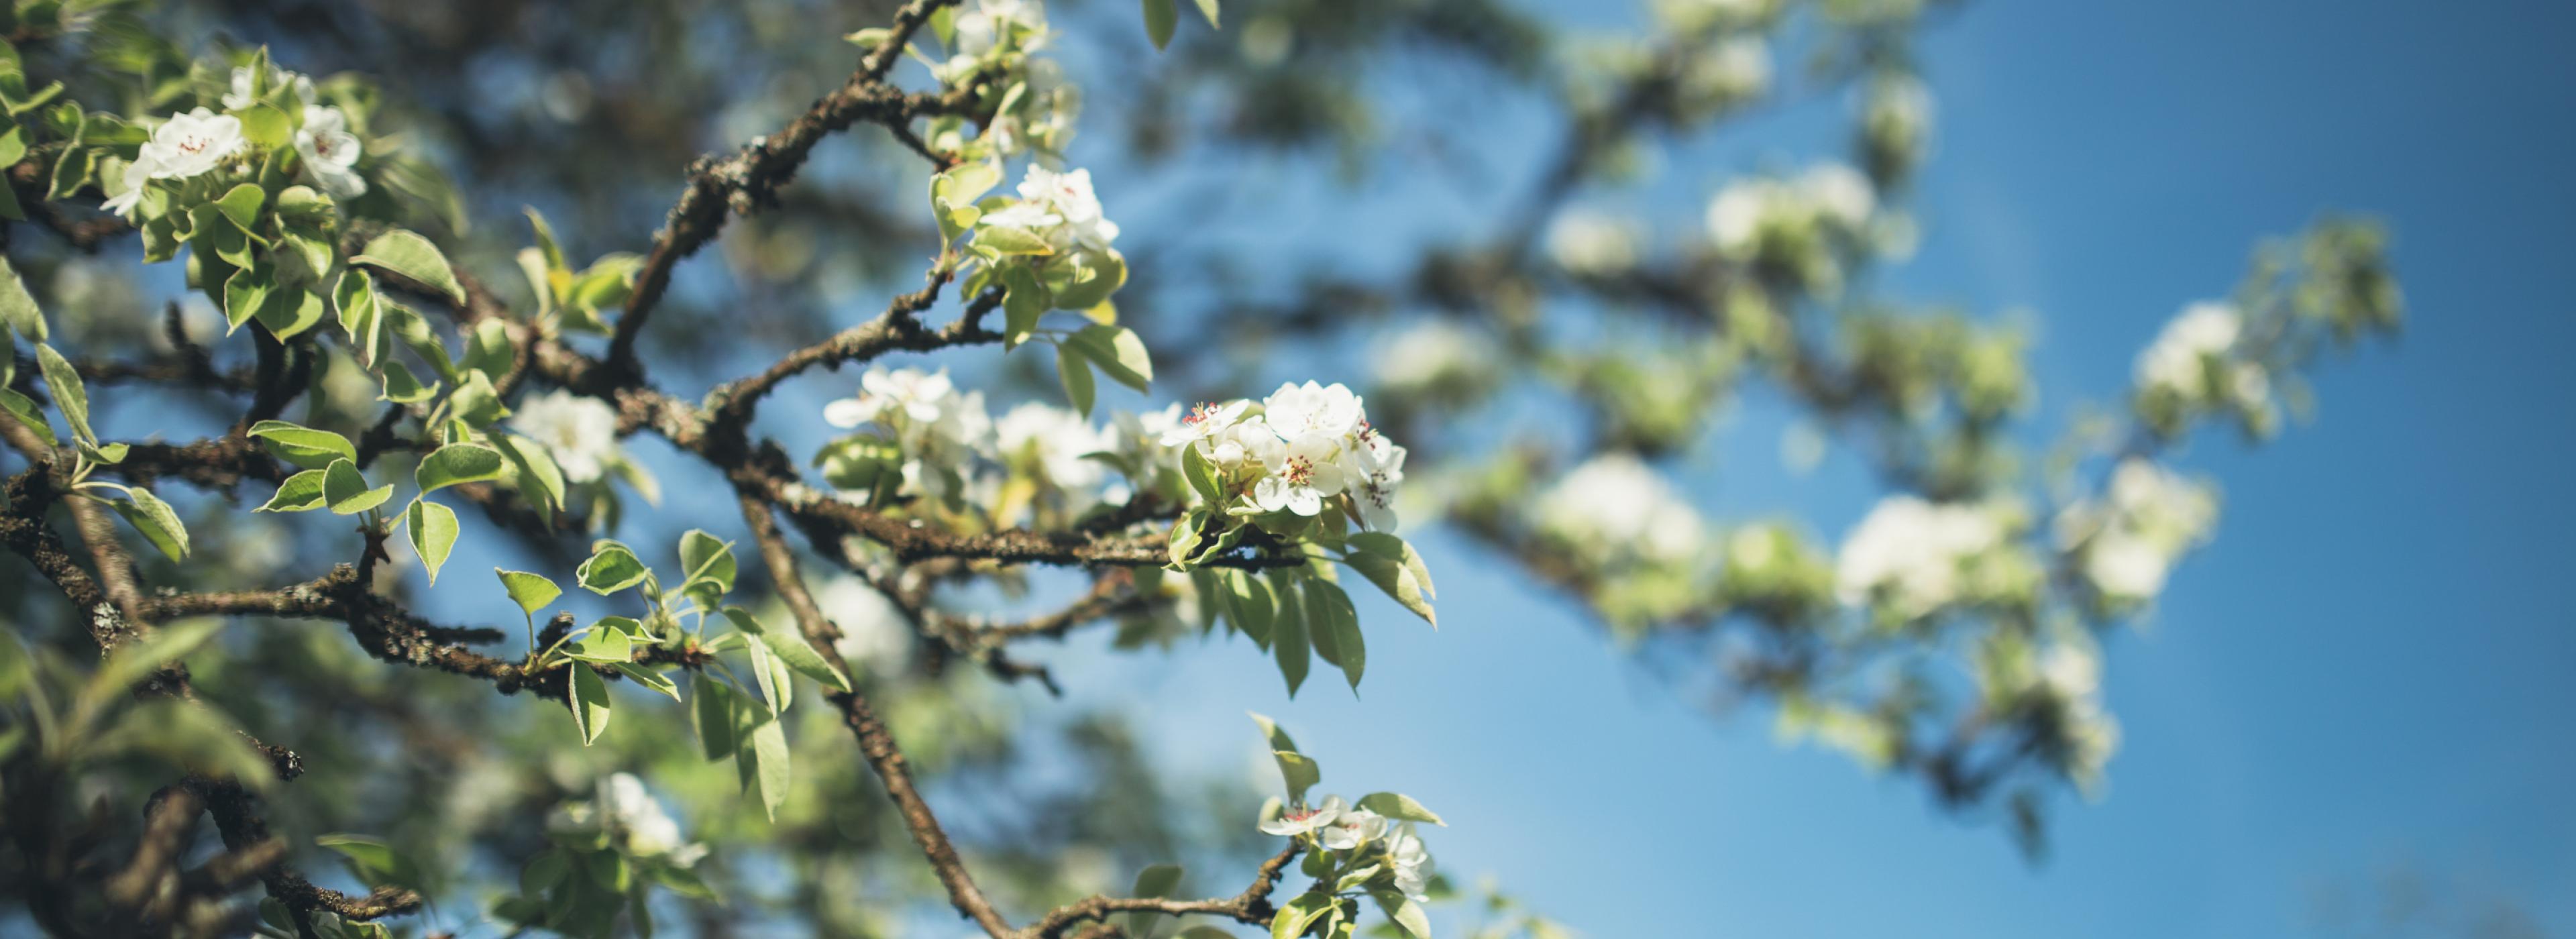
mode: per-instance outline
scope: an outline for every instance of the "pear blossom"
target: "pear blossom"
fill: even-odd
[[[1373,361],[1373,373],[1380,388],[1409,394],[1444,385],[1471,386],[1489,381],[1500,355],[1498,345],[1489,332],[1459,324],[1446,318],[1428,318],[1410,326],[1377,344],[1378,351]],[[1575,265],[1560,258],[1558,262],[1571,268]]]
[[[1883,596],[1889,610],[1906,619],[1918,618],[1961,599],[1965,591],[1963,567],[1978,556],[2002,546],[2006,539],[2007,530],[1987,506],[1929,502],[1909,494],[1883,498],[1845,540],[1838,556],[1836,576],[1837,594],[1846,605],[1861,606]]]
[[[1808,168],[1799,179],[1800,190],[1812,202],[1821,216],[1850,230],[1857,230],[1866,224],[1875,209],[1875,192],[1867,178],[1849,166],[1838,163],[1821,163]]]
[[[2243,329],[2242,318],[2235,308],[2225,303],[2206,301],[2192,304],[2168,323],[2154,342],[2140,353],[2135,365],[2135,377],[2141,389],[2170,391],[2188,399],[2197,399],[2203,384],[2205,363],[2212,359],[2222,358],[2234,347]]]
[[[1336,383],[1326,387],[1310,380],[1302,385],[1286,383],[1264,400],[1264,420],[1283,438],[1291,439],[1307,436],[1337,438],[1353,433],[1361,422],[1364,411],[1362,400],[1343,384]]]
[[[1295,837],[1318,831],[1330,825],[1343,814],[1348,805],[1340,796],[1332,796],[1320,805],[1295,808],[1284,811],[1278,818],[1258,823],[1259,830],[1275,836]]]
[[[1359,437],[1360,446],[1351,451],[1356,458],[1348,485],[1361,522],[1368,530],[1391,531],[1398,526],[1398,518],[1393,506],[1397,487],[1404,479],[1404,464],[1408,451],[1404,446],[1394,444],[1363,421]]]
[[[360,156],[361,145],[359,139],[348,131],[345,113],[337,107],[319,107],[308,105],[304,108],[304,126],[295,133],[294,144],[305,168],[327,193],[337,198],[352,198],[366,193],[368,184],[353,169]]]
[[[1078,512],[1101,501],[1108,467],[1087,455],[1112,451],[1117,442],[1114,436],[1068,409],[1041,402],[1025,402],[1005,413],[995,424],[999,449],[1005,458],[1028,459],[1051,486],[1066,496],[1070,510]]]
[[[150,139],[142,145],[138,163],[148,166],[147,176],[156,179],[191,178],[213,169],[248,145],[238,119],[200,107],[184,114],[175,114],[155,129]]]
[[[2114,470],[2104,499],[2078,501],[2060,512],[2054,524],[2060,548],[2080,554],[2081,572],[2104,596],[2128,602],[2150,599],[2162,592],[2171,567],[2183,553],[2207,539],[2217,520],[2217,498],[2207,487],[2183,478],[2147,458],[2133,457],[2124,459]]]
[[[1016,188],[1024,206],[1039,206],[1062,223],[1050,232],[1050,240],[1062,249],[1077,245],[1093,250],[1105,250],[1118,236],[1120,227],[1105,218],[1087,168],[1060,173],[1032,164],[1027,170],[1023,180]],[[1017,216],[1011,216],[1012,221],[995,223],[1035,229],[1041,225],[1020,223]]]
[[[1681,79],[1687,97],[1710,107],[1721,107],[1747,102],[1760,97],[1769,90],[1774,66],[1768,43],[1761,36],[1748,34],[1727,37],[1684,63]]]
[[[152,175],[153,165],[138,157],[136,161],[127,164],[121,174],[118,189],[103,202],[102,209],[132,222],[148,181]]]
[[[1637,263],[1639,235],[1634,224],[1628,220],[1595,211],[1577,210],[1567,212],[1550,225],[1545,242],[1549,257],[1559,266],[1577,274],[1600,276],[1612,275],[1632,268]]]
[[[1272,448],[1264,460],[1270,474],[1257,482],[1253,491],[1254,500],[1266,511],[1286,510],[1302,516],[1315,516],[1321,512],[1324,499],[1341,492],[1346,482],[1337,441],[1320,434],[1306,433]]]
[[[833,647],[845,660],[884,674],[900,671],[909,657],[913,632],[902,611],[878,589],[855,577],[844,575],[831,578],[815,590],[816,605],[841,631]]]
[[[1364,808],[1353,807],[1342,812],[1328,825],[1320,829],[1319,841],[1324,849],[1340,851],[1353,850],[1383,837],[1389,829],[1389,822],[1384,816]]]
[[[1617,452],[1598,455],[1570,471],[1540,496],[1535,510],[1539,531],[1569,544],[1594,564],[1615,564],[1629,561],[1674,562],[1688,559],[1701,549],[1705,526],[1698,512],[1659,474],[1631,453]]]
[[[1428,902],[1428,884],[1433,871],[1433,862],[1413,823],[1405,822],[1386,837],[1387,861],[1398,890],[1416,902]]]
[[[256,76],[251,66],[238,66],[231,70],[229,92],[221,96],[221,102],[228,111],[247,108],[258,102],[253,93]],[[309,107],[316,99],[315,87],[310,77],[271,65],[268,69],[267,86],[272,89],[283,86],[292,86],[299,102]]]
[[[511,428],[543,445],[569,483],[579,484],[600,480],[609,466],[623,459],[617,441],[617,414],[613,408],[598,399],[559,389],[523,401],[508,422]]]
[[[958,12],[953,18],[957,60],[970,62],[979,60],[1005,40],[1020,36],[1027,37],[1015,46],[1022,51],[1034,51],[1045,46],[1048,31],[1043,3],[1039,0],[979,0],[974,9]]]
[[[706,845],[686,842],[678,826],[635,775],[618,772],[598,782],[593,800],[561,805],[546,818],[547,831],[558,834],[606,834],[610,845],[626,856],[642,859],[657,859],[681,868],[691,867],[707,853]]]
[[[1250,402],[1238,400],[1221,404],[1205,402],[1196,405],[1161,437],[1161,444],[1166,447],[1177,448],[1197,445],[1211,440],[1236,426]]]
[[[837,427],[852,428],[875,421],[889,408],[900,411],[915,421],[936,422],[945,410],[945,402],[956,391],[944,368],[933,374],[910,368],[890,371],[881,367],[873,367],[861,376],[862,394],[852,398],[834,400],[825,406],[826,421]]]

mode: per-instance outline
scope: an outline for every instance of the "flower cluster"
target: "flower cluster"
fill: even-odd
[[[1102,205],[1096,196],[1088,169],[1058,172],[1036,165],[1028,166],[1023,180],[1016,188],[1020,200],[1001,210],[984,213],[980,225],[1019,229],[1037,235],[1052,251],[1067,252],[1079,249],[1104,252],[1119,234],[1119,226],[1104,217]]]
[[[254,112],[287,115],[292,131],[289,139],[303,176],[334,198],[352,198],[366,193],[368,186],[355,168],[364,148],[351,131],[348,116],[339,107],[319,103],[313,81],[307,76],[259,63],[233,69],[228,93],[221,96],[224,114],[202,107],[172,115],[157,126],[119,176],[104,207],[132,221],[153,183],[169,184],[201,176],[251,152],[253,145],[241,117]]]
[[[1830,291],[1839,288],[1842,274],[1836,248],[1865,248],[1877,206],[1875,189],[1862,173],[1839,163],[1820,163],[1791,179],[1760,177],[1738,180],[1723,187],[1707,208],[1706,223],[1713,244],[1722,255],[1741,263],[1755,264],[1790,275],[1809,290]]]
[[[2172,433],[2192,414],[2233,410],[2251,432],[2267,433],[2276,421],[2269,369],[2244,354],[2242,339],[2245,328],[2244,315],[2233,305],[2213,301],[2192,303],[2166,325],[2153,343],[2141,352],[2135,364],[2137,406],[2142,418],[2159,432]]]
[[[2095,793],[2121,736],[2118,723],[2103,707],[2099,647],[2082,634],[2056,635],[2040,643],[2016,633],[1995,633],[1984,642],[1976,659],[1976,678],[1991,708],[2000,713],[2021,713],[2034,718],[2041,752],[2087,794]]]
[[[1322,804],[1283,810],[1277,817],[1260,822],[1258,828],[1266,834],[1310,840],[1316,849],[1340,855],[1342,859],[1363,858],[1389,873],[1397,890],[1415,901],[1426,901],[1433,863],[1413,822],[1391,823],[1387,817],[1367,808],[1349,805],[1341,796],[1330,796]]]
[[[1899,624],[1916,620],[1957,604],[2012,601],[2026,596],[2036,587],[2037,567],[2011,543],[2014,532],[2022,526],[2019,509],[2009,504],[1931,503],[1907,494],[1883,498],[1846,538],[1837,557],[1836,592],[1845,605],[1871,607],[1886,623]]]
[[[1051,60],[1032,55],[1045,49],[1052,36],[1042,0],[982,0],[955,13],[944,38],[952,51],[948,58],[931,66],[943,85],[985,88],[991,115],[978,135],[962,117],[943,117],[934,122],[927,136],[933,146],[971,161],[1005,158],[1025,152],[1059,155],[1070,141],[1081,106],[1080,90],[1065,80],[1061,67]]]
[[[944,369],[930,374],[911,368],[891,370],[874,366],[861,376],[861,394],[827,404],[823,415],[831,425],[847,429],[873,424],[892,434],[889,442],[898,454],[893,464],[900,476],[870,481],[871,485],[892,484],[889,491],[955,503],[966,496],[965,471],[970,471],[976,459],[992,452],[994,426],[984,406],[982,391],[959,392]]]
[[[1325,386],[1312,382],[1283,384],[1254,410],[1250,401],[1199,404],[1162,437],[1164,447],[1186,447],[1211,469],[1217,501],[1228,512],[1312,519],[1326,514],[1328,507],[1374,531],[1391,531],[1398,525],[1394,502],[1408,452],[1369,424],[1361,397],[1340,383]]]
[[[1697,561],[1705,547],[1705,525],[1698,511],[1663,477],[1631,453],[1613,452],[1596,456],[1571,471],[1540,496],[1536,509],[1536,529],[1592,569],[1601,570],[1630,565],[1687,565]]]
[[[613,407],[598,399],[559,389],[524,399],[507,422],[512,429],[544,445],[567,482],[576,485],[601,480],[611,467],[626,460],[617,438],[617,415]]]
[[[1871,178],[1887,183],[1905,178],[1922,162],[1931,142],[1934,108],[1930,91],[1918,78],[1898,72],[1871,80],[1859,101],[1860,146]]]
[[[2190,481],[2143,457],[2123,459],[2114,470],[2104,499],[2080,501],[2063,509],[2053,523],[2059,546],[2078,559],[2081,573],[2099,595],[2113,604],[2126,605],[2149,601],[2161,592],[2171,568],[2182,554],[2208,539],[2219,511],[2216,497],[2207,486]]]
[[[685,842],[678,825],[635,775],[618,772],[599,781],[594,800],[568,803],[556,808],[546,820],[547,833],[558,840],[582,842],[615,851],[631,859],[654,860],[681,868],[691,867],[707,853],[705,845]]]

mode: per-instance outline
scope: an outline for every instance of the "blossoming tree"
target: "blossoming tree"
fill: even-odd
[[[0,610],[0,892],[54,934],[386,935],[415,929],[608,935],[763,920],[834,934],[901,932],[927,902],[1002,937],[1432,934],[1430,906],[1461,892],[1432,862],[1443,816],[1398,791],[1324,795],[1319,761],[1268,716],[1252,718],[1280,788],[1187,799],[1161,789],[1116,721],[1067,728],[1085,765],[1123,785],[1031,797],[1040,817],[1117,819],[961,847],[954,787],[999,777],[1024,745],[996,685],[1065,683],[1029,647],[1100,625],[1121,650],[1220,635],[1272,662],[1293,695],[1320,672],[1360,689],[1372,635],[1436,624],[1437,567],[1500,564],[1590,605],[1615,641],[1772,704],[1784,727],[1921,781],[1945,807],[2000,807],[2030,845],[2052,790],[2097,786],[2119,737],[2098,685],[2101,650],[2216,527],[2216,492],[2171,457],[2205,423],[2271,436],[2320,353],[2396,328],[2400,306],[2375,228],[2337,219],[2270,247],[2229,299],[2192,302],[2138,358],[2131,397],[2065,433],[2036,471],[2019,458],[2032,394],[2013,326],[1910,307],[1873,283],[1921,237],[1904,199],[1929,147],[1934,111],[1908,42],[1925,9],[1904,0],[1657,0],[1649,36],[1569,38],[1504,3],[1143,5],[1068,29],[1037,0],[909,0],[827,40],[791,5],[729,4],[682,29],[584,6],[486,24],[427,9],[377,10],[397,35],[295,10],[210,12],[269,46],[208,39],[190,15],[99,1],[18,5],[0,64],[0,215],[19,223],[0,267],[0,430],[11,452],[0,538],[15,557]],[[1331,148],[1370,160],[1369,88],[1340,65],[1424,46],[1539,92],[1568,128],[1508,215],[1365,278],[1235,276],[1191,241],[1230,224],[1203,209],[1176,235],[1122,231],[1100,195],[1141,192],[1200,116],[1211,151]],[[657,102],[606,100],[573,63],[529,82],[529,112],[575,127],[607,107],[603,146],[563,155],[450,90],[507,69],[452,49],[502,41],[487,29],[582,37],[581,52],[675,64],[634,81],[713,81],[686,36],[751,34],[838,74],[720,120],[759,128],[720,156],[655,161]],[[1808,417],[1798,450],[1844,442],[1879,471],[1888,492],[1838,544],[1791,519],[1709,520],[1674,467],[1740,387],[1760,383]],[[1642,154],[1780,98],[1789,54],[1818,63],[1796,81],[1853,102],[1853,152],[1722,181],[1672,231],[1586,202],[1639,176]],[[1089,91],[1127,111],[1132,177],[1071,165],[1086,94],[1054,57],[1083,35],[1105,49],[1172,49]],[[681,187],[657,227],[615,228],[632,175]],[[894,276],[920,279],[859,317],[825,298]],[[484,211],[530,181],[567,225]],[[1485,934],[1562,934],[1495,895]],[[835,135],[858,138],[889,186],[828,162]],[[316,78],[297,53],[333,34],[354,70]],[[824,251],[922,259],[900,273],[829,268]],[[1436,526],[1463,552],[1427,559],[1412,539]],[[796,414],[773,404],[825,385],[841,396]],[[346,867],[345,890],[307,876],[324,855]],[[688,260],[721,245],[731,285]],[[1305,363],[1295,381],[1252,383],[1281,362]],[[578,263],[568,244],[631,246]]]

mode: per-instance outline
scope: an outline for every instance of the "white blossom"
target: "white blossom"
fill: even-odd
[[[1540,497],[1536,510],[1539,529],[1576,546],[1593,558],[1612,560],[1633,557],[1655,563],[1687,560],[1701,549],[1705,529],[1700,515],[1663,477],[1632,454],[1617,451],[1596,456],[1568,473]]]
[[[1264,400],[1264,419],[1282,438],[1291,439],[1308,436],[1336,439],[1353,433],[1361,422],[1364,411],[1362,400],[1343,384],[1336,383],[1326,387],[1309,380],[1302,385],[1286,383]]]
[[[1048,31],[1043,3],[1039,0],[979,0],[974,9],[958,12],[953,19],[957,55],[963,60],[979,60],[1003,41],[1016,35],[1027,37],[1016,45],[1021,51],[1033,51],[1044,46]]]
[[[221,96],[221,102],[227,110],[245,109],[259,102],[253,95],[255,73],[251,66],[237,66],[230,73],[229,92]],[[310,106],[317,99],[313,81],[307,76],[270,65],[266,85],[271,89],[292,85],[299,103]]]
[[[1807,169],[1799,178],[1799,189],[1814,205],[1821,216],[1850,230],[1857,230],[1867,224],[1875,209],[1875,192],[1867,178],[1849,166],[1838,163],[1820,163]]]
[[[1380,388],[1414,393],[1438,384],[1473,380],[1491,371],[1500,357],[1497,345],[1488,332],[1441,318],[1426,318],[1379,342],[1372,368]]]
[[[1196,405],[1161,437],[1162,446],[1177,448],[1208,442],[1236,426],[1249,406],[1248,402],[1239,400],[1223,403],[1204,402]]]
[[[1352,850],[1383,837],[1389,829],[1389,822],[1385,817],[1365,808],[1353,807],[1339,814],[1331,823],[1320,830],[1319,841],[1324,849],[1340,851]]]
[[[680,868],[691,867],[707,853],[705,845],[686,842],[678,826],[635,775],[618,772],[598,781],[592,801],[563,804],[547,816],[546,829],[557,834],[606,833],[611,845],[630,858],[657,858]]]
[[[294,143],[305,168],[327,193],[337,198],[352,198],[366,193],[367,185],[354,168],[362,152],[359,138],[348,131],[345,113],[337,107],[307,105],[304,109],[304,126],[296,132]]]
[[[2062,510],[2054,523],[2059,547],[2080,553],[2082,574],[2104,595],[2121,600],[2147,600],[2161,593],[2173,563],[2186,551],[2207,539],[2217,520],[2217,499],[2209,488],[2186,479],[2141,456],[2124,459],[2114,470],[2104,499],[2079,501]]]
[[[1320,805],[1286,810],[1276,819],[1259,823],[1259,830],[1275,836],[1294,837],[1316,831],[1332,824],[1348,807],[1340,796],[1332,796]]]
[[[846,660],[884,675],[902,670],[910,653],[912,630],[902,611],[878,589],[855,577],[844,575],[831,578],[815,591],[816,606],[841,630],[834,649]]]
[[[622,459],[616,436],[616,410],[600,400],[559,389],[525,400],[508,421],[511,428],[545,446],[568,482],[578,484],[600,480],[608,466]]]
[[[148,167],[147,177],[158,179],[191,178],[213,169],[246,146],[239,120],[229,115],[217,114],[200,106],[189,113],[173,115],[154,130],[150,139],[142,145],[138,162]]]
[[[1320,434],[1304,433],[1269,448],[1264,458],[1269,474],[1257,482],[1253,492],[1254,500],[1266,511],[1286,510],[1302,516],[1315,516],[1321,512],[1324,499],[1341,492],[1346,483],[1338,440]]]
[[[1416,902],[1427,902],[1428,883],[1433,871],[1433,862],[1413,823],[1405,822],[1386,837],[1387,858],[1397,889]]]
[[[1559,266],[1574,273],[1599,276],[1615,274],[1632,268],[1637,262],[1639,237],[1634,224],[1624,219],[1595,211],[1575,210],[1564,214],[1550,225],[1545,242],[1549,257]]]
[[[1059,220],[1061,225],[1053,229],[1050,240],[1062,247],[1077,245],[1094,250],[1106,249],[1118,236],[1120,227],[1105,218],[1086,168],[1060,173],[1032,164],[1016,189],[1024,204],[1039,206]],[[1041,225],[1018,225],[1035,229]],[[1015,221],[994,224],[1019,224]]]
[[[135,161],[127,164],[121,174],[118,189],[101,205],[104,210],[119,216],[130,222],[134,221],[134,213],[145,191],[145,185],[151,176],[152,166],[139,158]]]
[[[1049,482],[1062,491],[1094,500],[1107,475],[1104,464],[1084,457],[1088,454],[1108,452],[1117,444],[1112,436],[1068,409],[1041,402],[1027,402],[1010,409],[995,424],[1000,451],[1007,456],[1030,456]]]
[[[1846,605],[1860,606],[1883,594],[1890,609],[1906,619],[1921,617],[1962,598],[1962,567],[1972,559],[2002,545],[2008,532],[1990,508],[1978,505],[1928,502],[1907,494],[1882,499],[1843,542],[1837,561],[1837,594]]]
[[[2191,304],[2165,327],[2154,342],[2139,355],[2135,365],[2135,379],[2143,390],[2169,390],[2189,400],[2199,399],[2208,361],[2225,357],[2238,341],[2242,330],[2242,317],[2232,305],[2211,301]]]

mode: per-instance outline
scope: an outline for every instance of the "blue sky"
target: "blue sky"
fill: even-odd
[[[1541,909],[1599,936],[2215,936],[2315,934],[2311,898],[2325,884],[2364,894],[2391,868],[2421,872],[2458,902],[2512,901],[2553,935],[2576,934],[2576,735],[2563,722],[2576,708],[2576,625],[2558,584],[2576,559],[2568,478],[2576,383],[2558,360],[2576,345],[2562,270],[2576,181],[2563,171],[2576,147],[2576,59],[2563,54],[2576,18],[2538,3],[2262,2],[2065,3],[1980,0],[1930,33],[1925,65],[1940,95],[1941,140],[1919,204],[1931,229],[1921,256],[1889,282],[1901,295],[2041,314],[2039,427],[2055,427],[2073,403],[2116,396],[2135,352],[2181,304],[2230,290],[2253,243],[2335,209],[2366,210],[2391,224],[2411,314],[2403,339],[2324,367],[2316,420],[2255,451],[2222,434],[2197,441],[2181,462],[2223,482],[2227,513],[2217,542],[2185,564],[2152,620],[2112,643],[2107,693],[2127,735],[2102,802],[2057,804],[2051,858],[2025,865],[1997,827],[1938,815],[1912,785],[1868,777],[1835,754],[1775,746],[1765,714],[1713,719],[1600,640],[1571,603],[1530,589],[1450,538],[1425,538],[1446,599],[1436,635],[1385,605],[1370,610],[1371,662],[1365,702],[1322,686],[1289,703],[1266,663],[1239,644],[1187,650],[1076,697],[1121,705],[1160,730],[1172,765],[1233,773],[1250,761],[1246,707],[1280,716],[1322,760],[1328,789],[1405,788],[1453,820],[1432,844],[1452,873],[1490,873]],[[1836,539],[1871,494],[1846,457],[1801,480],[1776,469],[1776,425],[1755,409],[1719,441],[1700,495],[1712,507],[1787,507]],[[1673,153],[1667,175],[1693,187],[1769,158],[1804,158],[1754,129]],[[1826,125],[1791,115],[1775,125],[1789,139]]]

